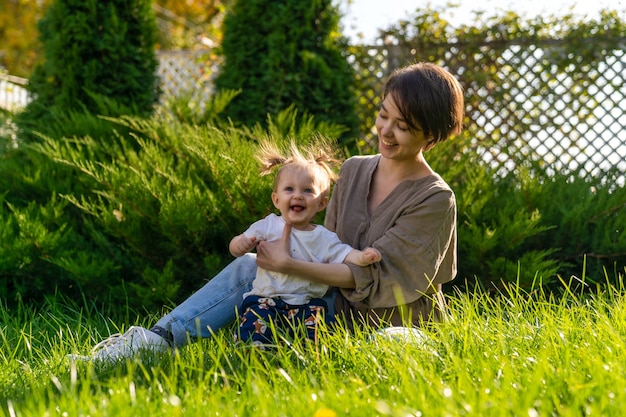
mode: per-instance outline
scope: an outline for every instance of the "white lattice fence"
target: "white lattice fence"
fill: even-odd
[[[468,94],[478,96],[476,107],[468,106],[467,110],[476,139],[490,138],[497,134],[504,145],[482,150],[486,158],[511,170],[515,167],[514,159],[520,155],[540,159],[557,168],[570,168],[581,166],[590,173],[613,166],[626,169],[626,92],[625,88],[626,52],[614,49],[599,68],[587,69],[571,66],[568,71],[555,74],[550,70],[549,62],[544,63],[543,56],[548,50],[533,46],[508,50],[508,55],[498,58],[498,76],[508,79],[517,92],[505,107],[491,99],[495,93],[484,86],[467,86]],[[209,50],[194,51],[158,51],[158,75],[161,81],[162,103],[175,98],[187,98],[201,106],[210,99],[213,92],[212,80],[220,63]],[[380,91],[383,81],[399,60],[385,47],[362,47],[368,51],[368,63],[353,62],[359,75],[361,102],[366,103],[362,110],[364,136],[368,138],[373,134],[369,129],[373,124],[373,118],[380,103]],[[0,98],[17,93],[20,100],[11,99],[12,110],[25,105],[29,99],[15,82],[7,82],[7,75],[0,78],[8,86],[0,92]],[[573,83],[580,83],[581,95],[570,95],[576,89]],[[511,121],[518,123],[513,127],[508,126]],[[527,128],[518,130],[518,124]],[[565,93],[558,94],[561,88]]]
[[[0,108],[10,111],[14,111],[25,106],[30,100],[28,92],[25,87],[29,80],[0,73]]]
[[[205,50],[201,51],[160,51],[156,54],[159,61],[157,72],[160,82],[162,91],[161,102],[174,98],[188,96],[201,103],[205,102],[211,95],[213,90],[212,78],[217,68],[217,60],[212,56],[210,51]],[[12,111],[22,108],[30,102],[30,97],[25,87],[29,80],[0,73],[0,108]]]
[[[161,82],[162,96],[161,100],[166,101],[173,98],[184,97],[190,97],[202,104],[209,99],[213,91],[212,78],[216,72],[218,63],[212,55],[210,50],[202,50],[200,51],[161,51],[157,54],[159,62],[157,73]]]
[[[562,41],[547,41],[541,44],[511,44],[506,48],[496,42],[495,45],[485,44],[480,48],[454,44],[446,45],[442,53],[395,45],[364,48],[359,58],[354,60],[357,69],[362,117],[370,117],[380,105],[382,84],[389,72],[403,63],[441,57],[439,62],[458,75],[462,82],[473,79],[481,79],[475,74],[483,74],[482,82],[474,81],[465,84],[468,122],[466,129],[471,131],[473,151],[480,153],[485,161],[505,171],[513,171],[522,160],[538,161],[558,171],[578,169],[593,175],[614,167],[626,172],[626,52],[624,47],[615,48],[597,47],[598,61],[595,65],[581,65],[575,56],[561,69],[553,63],[555,57],[568,45]],[[366,140],[374,142],[375,133],[364,129]],[[373,126],[371,119],[363,119],[363,127]]]

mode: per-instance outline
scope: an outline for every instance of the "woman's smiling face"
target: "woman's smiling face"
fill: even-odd
[[[387,95],[382,104],[375,123],[379,141],[379,151],[386,157],[392,159],[402,159],[409,158],[414,160],[419,153],[423,150],[427,142],[425,137],[424,132],[421,128],[411,129],[409,125],[401,113],[396,103],[391,94]]]

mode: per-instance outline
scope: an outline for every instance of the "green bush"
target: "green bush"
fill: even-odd
[[[566,283],[575,277],[573,284],[583,279],[592,286],[610,283],[618,287],[623,276],[626,263],[626,217],[623,213],[626,209],[626,189],[623,184],[619,186],[619,178],[624,179],[623,172],[614,168],[594,176],[590,176],[581,171],[563,175],[544,175],[542,182],[536,186],[542,192],[538,194],[528,194],[528,203],[536,206],[544,218],[544,223],[554,225],[544,240],[539,241],[544,247],[552,247],[557,252],[553,255],[564,264],[559,270],[559,274]]]
[[[447,287],[479,285],[487,290],[498,290],[511,283],[526,289],[542,286],[558,289],[565,283],[573,289],[583,281],[590,286],[612,284],[620,288],[626,261],[626,217],[622,214],[626,206],[626,189],[615,182],[620,172],[611,171],[595,177],[585,175],[581,172],[555,173],[547,166],[529,164],[518,167],[515,171],[503,174],[481,161],[479,155],[469,152],[460,152],[462,138],[441,144],[432,151],[432,164],[451,185],[456,194],[458,207],[458,277]]]
[[[35,302],[57,291],[72,297],[80,297],[83,291],[88,294],[104,294],[109,278],[114,280],[120,265],[116,264],[118,248],[103,235],[88,217],[62,197],[67,194],[80,194],[93,190],[93,183],[84,175],[39,153],[31,146],[22,144],[16,149],[0,153],[0,189],[5,190],[0,199],[0,275],[2,282],[0,289],[0,298],[13,302],[18,296],[30,302]]]
[[[0,201],[2,247],[0,273],[6,280],[0,291],[0,298],[38,300],[57,291],[74,297],[83,295],[91,299],[125,297],[133,308],[153,308],[180,301],[233,259],[228,250],[228,240],[271,210],[271,178],[258,176],[259,166],[254,156],[256,140],[267,137],[279,141],[293,138],[301,142],[309,141],[316,131],[334,138],[342,128],[325,123],[315,123],[312,117],[300,117],[293,108],[268,120],[267,127],[257,126],[237,128],[230,125],[190,123],[188,119],[215,120],[215,115],[166,112],[148,119],[137,117],[108,118],[78,111],[55,115],[58,122],[51,136],[41,135],[39,143],[22,146],[13,153],[4,153],[0,172],[6,175],[0,180],[9,190]],[[61,128],[68,124],[84,136],[63,137]],[[219,96],[206,107],[218,111],[229,98]]]
[[[269,119],[266,126],[238,127],[220,122],[213,112],[224,108],[228,95],[207,104],[205,113],[192,112],[180,102],[172,110],[150,118],[130,117],[107,118],[78,111],[55,115],[57,122],[51,136],[42,135],[39,143],[5,149],[0,159],[0,233],[0,298],[11,301],[37,302],[54,293],[94,300],[120,300],[133,309],[153,309],[181,301],[232,260],[227,250],[228,241],[255,220],[273,210],[270,199],[271,178],[259,176],[253,149],[259,139],[308,141],[317,133],[335,138],[342,128],[326,123],[316,123],[312,116],[299,116],[294,107]],[[626,262],[626,242],[624,237],[626,189],[615,182],[616,171],[597,178],[552,173],[544,168],[528,165],[508,174],[499,174],[470,152],[462,152],[462,137],[439,145],[427,155],[433,167],[452,185],[458,204],[459,277],[447,287],[479,285],[490,290],[501,290],[512,283],[527,289],[541,285],[558,286],[560,280],[575,283],[584,278],[588,284],[606,285],[607,277],[618,285]],[[63,137],[62,128],[68,124],[83,136]]]
[[[338,31],[339,13],[330,0],[303,1],[299,0],[238,0],[224,19],[222,50],[224,61],[215,82],[218,91],[236,90],[241,92],[225,110],[225,116],[236,122],[249,126],[265,122],[268,114],[274,115],[292,105],[301,113],[313,115],[318,122],[326,122],[344,126],[343,139],[353,139],[357,130],[358,122],[355,112],[354,71],[344,56],[346,41]]]
[[[65,111],[86,110],[96,113],[100,106],[94,102],[94,97],[107,97],[123,104],[123,112],[110,115],[133,114],[150,114],[158,98],[158,87],[156,72],[158,63],[154,51],[156,27],[151,1],[141,0],[55,0],[47,9],[44,17],[39,22],[40,38],[43,45],[44,59],[34,70],[28,87],[35,98],[20,115],[18,119],[19,125],[26,130],[32,128],[41,132],[50,123],[53,110]]]

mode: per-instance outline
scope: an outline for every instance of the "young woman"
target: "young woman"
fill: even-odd
[[[200,337],[210,337],[212,333],[234,321],[237,304],[241,302],[243,294],[249,291],[258,266],[265,269],[298,276],[316,283],[326,284],[339,289],[335,302],[335,315],[349,326],[372,324],[378,327],[404,325],[420,326],[429,321],[440,321],[445,307],[441,286],[456,276],[456,205],[454,193],[441,177],[432,170],[423,154],[440,142],[461,131],[464,112],[463,90],[458,81],[442,67],[429,63],[418,63],[396,70],[389,78],[384,87],[383,102],[376,120],[379,155],[350,157],[343,164],[326,213],[325,226],[336,233],[343,242],[357,249],[373,247],[383,255],[379,262],[363,267],[345,263],[335,264],[308,262],[292,258],[288,252],[290,225],[286,226],[282,237],[275,241],[257,242],[257,255],[247,254],[234,261],[199,290],[157,322],[151,330],[133,326],[125,334],[113,336],[97,346],[88,359],[99,361],[129,357],[141,349],[162,350],[182,346]]]

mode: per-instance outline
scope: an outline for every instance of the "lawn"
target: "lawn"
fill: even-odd
[[[146,356],[114,365],[72,364],[64,357],[70,353],[85,353],[105,335],[125,329],[116,327],[105,308],[55,299],[36,309],[23,304],[15,308],[0,307],[0,416],[166,416],[187,415],[210,416],[518,416],[621,416],[626,408],[626,307],[620,290],[612,289],[584,295],[569,292],[556,298],[539,290],[528,293],[515,290],[497,295],[458,292],[449,296],[450,309],[447,321],[425,330],[426,340],[412,343],[372,336],[368,331],[349,334],[341,328],[332,332],[322,328],[318,344],[299,340],[285,341],[272,353],[232,344],[229,329],[217,334],[213,339],[198,341],[171,355]],[[149,325],[157,318],[125,313],[125,325]]]

